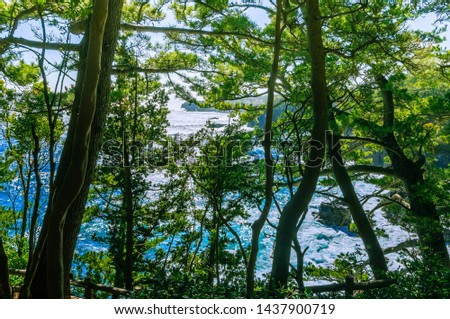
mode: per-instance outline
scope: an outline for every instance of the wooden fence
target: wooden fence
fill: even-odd
[[[310,291],[314,293],[334,292],[345,291],[345,298],[351,298],[355,291],[362,291],[383,288],[389,287],[396,284],[396,280],[392,279],[376,280],[368,282],[360,282],[358,283],[354,281],[354,277],[349,276],[345,278],[345,283],[330,284],[314,286],[305,287],[305,291]]]
[[[71,286],[83,288],[84,290],[83,295],[85,299],[90,299],[94,298],[95,294],[97,291],[109,293],[113,298],[117,298],[121,296],[125,296],[131,294],[131,291],[122,288],[114,287],[98,284],[93,283],[90,277],[87,277],[83,280],[71,280]],[[26,271],[19,269],[9,269],[9,274],[19,276],[25,276]],[[20,287],[14,287],[13,289],[15,293],[19,293]]]
[[[395,279],[376,280],[368,282],[360,282],[358,283],[354,281],[354,277],[349,276],[345,278],[345,283],[330,284],[305,287],[305,291],[310,291],[314,293],[334,292],[345,291],[345,298],[351,298],[355,291],[362,291],[390,287],[396,283]],[[84,299],[93,299],[96,291],[99,291],[109,293],[113,298],[117,298],[121,296],[126,296],[132,293],[131,291],[125,289],[92,283],[90,277],[87,277],[83,280],[71,280],[71,286],[80,287],[84,289]],[[25,270],[15,269],[9,269],[9,275],[25,276]],[[14,292],[18,293],[20,287],[15,287]]]

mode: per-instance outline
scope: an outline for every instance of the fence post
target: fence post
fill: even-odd
[[[85,287],[84,296],[85,299],[93,299],[93,295],[92,284],[91,286],[92,282],[90,276],[86,276],[84,280]]]
[[[352,298],[353,294],[354,286],[354,277],[352,276],[347,276],[345,279],[345,298]]]

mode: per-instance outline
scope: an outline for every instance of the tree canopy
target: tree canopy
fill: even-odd
[[[0,297],[12,297],[11,286],[20,286],[20,298],[64,298],[81,292],[71,286],[71,280],[89,278],[97,283],[126,289],[132,297],[173,298],[307,297],[319,288],[305,287],[304,279],[342,282],[350,275],[361,281],[380,280],[390,287],[361,292],[361,297],[450,297],[449,139],[450,123],[449,51],[444,47],[449,5],[441,1],[352,1],[314,0],[240,1],[209,0],[205,1],[72,0],[68,1],[12,0],[0,2]],[[322,265],[310,258],[312,242],[305,239],[307,227],[333,227],[337,233],[327,239],[329,243],[343,234],[356,237],[353,249]],[[342,209],[348,212],[348,225],[314,221],[312,211],[333,215],[333,221]],[[197,105],[200,110],[183,113],[173,104],[180,100]],[[399,243],[388,236],[390,228],[403,231],[408,240]],[[24,279],[9,275],[8,268],[26,269]],[[418,18],[434,23],[432,31],[417,27]],[[89,233],[91,246],[80,248],[79,239]],[[190,134],[180,130],[173,134],[174,116]],[[408,290],[412,282],[425,288]],[[200,120],[213,109],[208,122]],[[221,117],[228,123],[214,122]]]

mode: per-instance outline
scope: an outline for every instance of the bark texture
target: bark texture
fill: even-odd
[[[71,267],[76,243],[80,229],[90,186],[93,179],[99,153],[102,145],[104,129],[106,122],[106,117],[109,111],[111,84],[111,73],[120,26],[123,4],[124,0],[109,0],[109,7],[103,43],[101,69],[102,67],[97,93],[96,111],[92,125],[91,130],[90,142],[89,146],[90,150],[88,158],[86,177],[80,193],[72,204],[67,215],[64,233],[64,243],[65,247],[64,256],[64,263],[65,273],[69,274]],[[69,275],[64,279],[69,282]]]
[[[275,246],[271,277],[271,285],[275,288],[280,288],[286,286],[288,281],[291,251],[291,245],[295,236],[297,235],[297,224],[302,214],[307,211],[309,203],[315,191],[318,179],[325,156],[326,132],[328,125],[328,111],[327,88],[325,70],[325,52],[323,47],[320,12],[318,0],[307,0],[305,3],[305,19],[307,27],[307,32],[309,51],[311,62],[311,86],[313,97],[313,126],[311,134],[310,147],[308,158],[302,179],[298,188],[294,195],[283,208],[277,229]]]
[[[78,195],[83,185],[86,174],[89,151],[89,143],[91,131],[91,127],[95,113],[97,94],[97,90],[101,69],[102,48],[103,38],[108,9],[108,0],[95,0],[94,5],[93,14],[90,27],[90,37],[86,65],[86,70],[81,97],[80,105],[72,149],[71,158],[60,189],[55,189],[55,193],[51,203],[51,209],[48,224],[46,258],[47,256],[47,289],[49,298],[60,299],[64,298],[64,275],[63,254],[64,250],[63,239],[63,233],[65,220],[70,206]]]
[[[106,117],[109,107],[109,97],[111,85],[111,72],[119,30],[123,4],[123,0],[109,0],[109,7],[102,47],[101,71],[97,91],[95,114],[91,127],[86,175],[81,190],[69,208],[64,225],[64,252],[63,260],[64,268],[65,294],[70,295],[70,273],[75,246],[80,229],[83,215],[99,152],[101,146]],[[64,173],[68,168],[75,132],[75,125],[79,111],[81,92],[86,69],[87,44],[91,35],[87,31],[80,46],[80,59],[75,90],[75,99],[66,140],[64,146],[55,180],[55,187],[60,187],[63,181]],[[30,271],[27,270],[26,283],[20,297],[47,298],[47,262],[44,254],[41,259],[38,249],[36,249]],[[46,239],[49,205],[37,246],[46,252]]]

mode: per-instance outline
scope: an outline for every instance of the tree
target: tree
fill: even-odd
[[[54,204],[58,212],[51,217],[48,212],[44,226],[44,231],[41,232],[40,238],[32,261],[29,265],[23,295],[29,296],[29,286],[35,277],[36,269],[41,259],[41,254],[45,251],[49,251],[45,256],[52,260],[51,265],[54,269],[56,274],[59,275],[53,283],[52,289],[52,296],[57,297],[62,297],[61,292],[62,287],[61,278],[63,271],[61,270],[63,249],[62,240],[61,236],[67,209],[79,191],[76,180],[73,180],[73,183],[69,182],[70,178],[66,178],[66,186],[71,185],[71,193],[68,189],[64,191],[64,195],[59,188],[59,195],[57,196],[51,192],[52,203],[47,211],[50,212]],[[83,183],[86,162],[80,161],[81,167],[74,163],[76,155],[82,156],[87,154],[87,148],[83,147],[84,143],[84,139],[83,135],[89,137],[91,118],[95,109],[91,105],[95,102],[95,91],[97,84],[95,73],[98,69],[94,68],[100,61],[100,48],[98,43],[102,44],[102,39],[96,39],[91,41],[91,56],[89,60],[92,68],[89,72],[93,72],[86,83],[86,85],[93,84],[94,92],[90,92],[86,88],[84,92],[78,92],[80,95],[80,99],[85,106],[82,112],[80,108],[80,116],[86,116],[86,122],[79,121],[78,129],[78,138],[74,140],[80,148],[76,151],[80,153],[69,151],[73,155],[72,164],[70,173],[80,178],[79,183]],[[53,247],[44,246],[47,238],[47,226],[55,227],[55,232],[52,231],[50,236],[54,236],[55,241],[51,240]],[[102,35],[102,29],[95,31],[100,32],[98,36]],[[69,134],[76,131],[72,126],[73,130],[69,130]],[[61,170],[65,167],[62,160]],[[102,5],[108,5],[103,1]],[[73,120],[71,124],[77,123]],[[77,172],[77,168],[82,170]],[[99,23],[98,27],[103,26]],[[95,60],[97,55],[97,63]],[[68,143],[72,146],[76,145]],[[91,79],[94,82],[90,83]]]
[[[407,22],[423,12],[415,8],[365,2],[356,3],[310,0],[303,2],[282,0],[266,5],[249,5],[267,15],[267,24],[260,26],[246,15],[247,5],[216,1],[151,5],[147,1],[97,0],[93,3],[82,1],[59,2],[13,1],[1,4],[0,72],[9,84],[0,83],[2,109],[12,110],[0,116],[8,146],[0,164],[2,187],[10,192],[11,207],[2,208],[1,222],[16,233],[19,254],[26,255],[28,231],[29,261],[22,297],[62,297],[70,293],[69,277],[76,241],[84,217],[101,216],[110,227],[107,237],[110,252],[80,257],[92,265],[92,259],[115,267],[107,281],[131,290],[134,285],[152,285],[151,296],[218,295],[232,286],[230,296],[242,295],[242,280],[246,269],[247,297],[254,297],[259,242],[270,211],[279,210],[279,223],[268,223],[277,230],[270,288],[287,287],[292,272],[300,291],[303,287],[303,259],[309,248],[302,248],[298,235],[313,193],[324,194],[316,187],[320,174],[335,174],[325,181],[339,185],[365,246],[375,278],[384,278],[387,266],[371,220],[352,183],[360,177],[353,172],[384,174],[378,191],[365,197],[378,197],[400,207],[405,219],[401,222],[419,235],[423,259],[448,264],[448,254],[443,236],[446,210],[438,205],[448,201],[448,176],[432,164],[433,147],[447,136],[437,137],[447,124],[442,110],[448,101],[447,87],[439,79],[446,76],[448,54],[437,49],[438,34],[407,30]],[[231,110],[245,120],[265,113],[264,131],[247,132],[234,124],[218,131],[209,126],[192,138],[177,140],[174,147],[186,160],[196,158],[195,165],[170,163],[170,152],[160,150],[168,110],[155,107],[167,103],[163,85],[172,88],[168,91],[199,105]],[[62,87],[75,71],[77,75],[67,135],[59,160],[58,138],[63,131],[59,120],[73,91]],[[248,207],[258,207],[261,212],[254,224],[250,252],[236,227],[237,221],[248,222]],[[159,144],[154,151],[161,156],[150,162],[165,168],[140,167],[139,141]],[[122,165],[96,168],[98,163],[113,161],[118,149],[103,149],[103,136],[121,146]],[[368,166],[367,154],[374,149],[385,150],[387,167]],[[34,241],[40,211],[47,189],[50,197],[38,242]],[[23,38],[16,32],[30,20],[39,25],[33,39]],[[168,185],[157,185],[143,177],[158,170],[167,173]],[[247,157],[262,139],[265,158],[251,161]],[[170,6],[177,26],[159,26]],[[23,48],[37,56],[35,65],[21,61]],[[387,188],[406,189],[402,199],[387,197]],[[55,65],[46,53],[58,49],[61,57]],[[56,88],[50,85],[51,70],[59,70]],[[10,238],[5,244],[10,263],[15,264],[15,255],[10,255]],[[9,290],[5,271],[1,274],[3,292]],[[146,33],[164,34],[161,44]],[[292,248],[297,255],[296,265],[290,262]],[[82,35],[82,42],[75,44],[72,34]],[[246,145],[234,148],[232,137]],[[277,192],[281,189],[288,194],[278,201]],[[443,89],[438,92],[427,91],[433,85]],[[20,180],[8,186],[16,173]],[[368,174],[366,182],[379,178]],[[108,6],[108,10],[98,10],[99,5]],[[427,79],[431,68],[435,74]],[[150,103],[144,96],[155,98]]]
[[[81,95],[77,121],[72,148],[71,156],[67,170],[64,175],[61,187],[56,190],[51,202],[49,211],[46,255],[47,259],[47,278],[53,278],[48,283],[48,293],[50,298],[64,298],[64,271],[63,258],[64,246],[63,241],[65,220],[70,206],[81,191],[86,175],[89,151],[89,142],[97,99],[97,90],[101,69],[102,46],[108,10],[108,0],[96,0],[94,4],[93,15],[90,27],[90,35],[87,56],[85,76]]]
[[[151,182],[147,181],[149,175],[155,172],[158,165],[152,157],[151,147],[164,140],[168,123],[166,118],[168,111],[165,105],[168,99],[166,94],[154,77],[144,77],[136,73],[134,78],[130,79],[120,75],[112,89],[110,114],[108,114],[104,140],[99,159],[101,164],[97,168],[93,184],[95,191],[88,200],[90,218],[101,218],[107,223],[109,230],[107,239],[111,256],[114,262],[115,275],[114,286],[119,287],[124,287],[129,290],[133,290],[133,270],[137,262],[142,259],[146,245],[145,241],[137,245],[141,238],[151,238],[152,232],[148,230],[149,226],[159,222],[152,217],[151,205],[146,198]],[[126,52],[126,56],[121,59],[133,58],[133,52]]]
[[[376,279],[385,278],[388,270],[387,264],[382,250],[372,226],[357,195],[353,186],[352,181],[346,169],[341,152],[341,144],[338,131],[334,132],[329,132],[328,141],[329,155],[333,173],[345,200],[348,205],[359,234],[363,242],[369,257],[369,263]],[[330,126],[336,130],[337,129],[333,114],[332,112],[330,116],[331,120]]]
[[[260,216],[252,225],[252,238],[251,249],[247,271],[247,298],[252,298],[254,294],[254,275],[259,247],[259,238],[270,211],[272,205],[274,173],[274,162],[272,156],[272,132],[273,116],[275,100],[275,90],[278,73],[278,67],[282,42],[282,33],[286,25],[281,26],[282,22],[282,17],[284,9],[284,2],[279,0],[276,7],[274,48],[271,74],[268,83],[268,92],[266,113],[265,122],[264,140],[263,142],[265,158],[265,197],[264,206]]]
[[[424,142],[423,137],[416,139],[416,133],[423,136],[423,131],[420,127],[412,131],[413,116],[417,121],[418,113],[407,115],[406,107],[402,110],[395,106],[394,93],[385,75],[390,74],[395,78],[402,74],[424,75],[423,71],[426,65],[436,58],[437,46],[426,44],[441,41],[436,34],[409,30],[404,27],[408,20],[417,17],[421,10],[413,7],[400,5],[386,6],[382,4],[371,4],[360,10],[349,11],[345,14],[339,15],[328,25],[330,36],[330,55],[336,55],[338,62],[337,72],[331,78],[335,79],[329,94],[336,96],[333,110],[338,116],[340,122],[350,128],[365,127],[364,131],[358,131],[353,137],[345,136],[340,140],[352,140],[362,142],[366,145],[373,144],[383,147],[390,158],[391,167],[380,169],[373,168],[368,170],[374,173],[379,172],[399,178],[404,182],[409,198],[421,197],[411,189],[424,189],[424,172],[422,168],[425,163],[423,154]],[[412,214],[417,216],[411,220],[420,236],[429,248],[442,257],[443,264],[448,264],[448,253],[442,235],[442,230],[436,210],[430,200],[421,198],[415,204],[418,209]],[[375,98],[372,86],[376,84],[381,90],[381,99]],[[333,34],[345,41],[333,43]],[[348,78],[337,84],[342,75]],[[341,42],[350,44],[342,47]],[[402,99],[403,92],[397,98]],[[402,137],[402,133],[410,135]],[[349,25],[349,18],[353,23]],[[423,228],[419,225],[428,225]],[[426,219],[421,220],[420,215]],[[347,109],[343,113],[342,108]]]
[[[328,124],[328,112],[327,89],[325,69],[325,52],[323,47],[319,4],[317,0],[311,0],[305,2],[305,19],[307,27],[308,45],[311,62],[311,88],[313,96],[313,127],[311,132],[310,149],[304,173],[302,179],[298,188],[294,195],[284,207],[278,224],[276,237],[273,263],[271,277],[272,285],[280,288],[287,285],[289,269],[291,249],[291,244],[296,233],[297,228],[297,224],[302,214],[307,211],[308,205],[314,192],[320,172],[322,164],[325,158],[325,137]]]
[[[416,17],[422,11],[413,7],[396,5],[387,7],[375,4],[366,7],[363,11],[357,11],[342,16],[330,25],[330,31],[344,38],[350,45],[344,51],[340,44],[335,43],[336,48],[329,54],[335,54],[341,59],[348,60],[340,62],[351,71],[343,70],[343,74],[351,74],[344,85],[332,85],[336,88],[331,93],[339,97],[333,111],[340,115],[340,122],[348,124],[349,120],[353,127],[363,128],[353,140],[377,145],[384,148],[390,159],[391,167],[379,170],[383,173],[396,176],[402,180],[409,197],[417,209],[412,209],[416,217],[411,220],[425,245],[442,257],[443,264],[448,264],[448,254],[443,238],[441,226],[433,203],[428,199],[418,199],[417,189],[424,191],[424,170],[425,158],[422,152],[425,143],[423,137],[417,139],[410,134],[423,134],[423,129],[419,128],[412,130],[413,117],[417,120],[418,114],[408,115],[407,106],[402,110],[395,106],[394,93],[388,81],[388,73],[395,79],[401,74],[414,74],[419,78],[427,64],[436,59],[437,47],[433,45],[423,44],[441,41],[435,34],[417,31],[413,32],[403,27],[409,19]],[[349,18],[362,23],[355,23],[350,26],[352,32],[344,32]],[[381,96],[377,99],[372,87],[375,83],[380,90]],[[351,79],[356,77],[363,79],[358,85]],[[378,24],[384,27],[375,30],[371,29]],[[381,12],[385,11],[390,14],[388,18]],[[409,135],[406,139],[402,135],[407,131]],[[365,133],[371,137],[360,136]],[[345,107],[346,111],[342,112],[341,107]],[[403,92],[397,98],[401,100]],[[341,139],[353,139],[346,136]],[[367,112],[371,112],[370,119]]]
[[[182,151],[177,175],[186,177],[181,179],[184,189],[192,188],[192,192],[198,196],[204,208],[202,215],[195,217],[201,226],[202,232],[209,233],[207,258],[204,262],[207,270],[207,282],[211,287],[215,285],[219,286],[223,275],[220,269],[233,266],[226,263],[229,245],[235,245],[236,254],[241,261],[241,266],[248,267],[248,252],[242,241],[241,235],[235,229],[238,220],[248,218],[247,206],[253,206],[257,203],[261,189],[259,178],[261,164],[253,162],[248,154],[254,146],[251,133],[243,131],[239,124],[232,124],[225,127],[223,132],[216,132],[212,127],[208,127],[198,132],[190,139],[182,143]],[[200,239],[191,263],[192,264],[201,245]],[[227,231],[230,235],[224,235]]]
[[[70,290],[69,276],[74,249],[82,218],[85,204],[94,168],[96,164],[98,151],[100,147],[106,115],[109,103],[110,76],[122,6],[123,1],[111,1],[108,12],[108,17],[103,37],[101,65],[102,70],[96,95],[97,95],[94,119],[90,135],[86,174],[82,188],[75,200],[71,203],[70,208],[65,219],[63,235],[64,235],[64,277],[66,293]],[[47,297],[47,262],[45,254],[41,257],[41,253],[49,250],[46,246],[46,241],[49,213],[51,206],[49,205],[37,246],[39,249],[28,267],[22,296],[32,296],[37,299]],[[75,90],[75,99],[66,140],[55,179],[55,188],[61,188],[64,179],[63,177],[69,166],[75,135],[75,131],[82,95],[83,80],[85,76],[86,63],[80,63]],[[87,56],[87,46],[91,33],[87,33],[81,45],[81,56]],[[96,39],[97,45],[99,39]]]
[[[388,80],[383,76],[379,76],[377,80],[382,93],[383,103],[383,127],[386,133],[381,133],[382,141],[391,160],[394,169],[405,184],[411,207],[411,212],[414,217],[412,221],[421,243],[422,252],[425,257],[430,253],[439,257],[442,263],[450,268],[450,263],[449,254],[444,240],[443,231],[436,205],[430,198],[423,194],[425,185],[424,173],[422,169],[425,160],[424,155],[419,152],[419,158],[415,161],[410,160],[405,154],[398,143],[397,139],[394,134],[395,108],[394,99],[392,90],[388,86]]]

